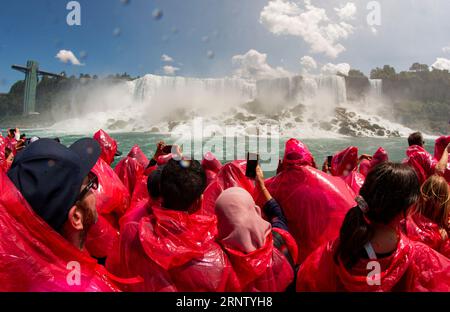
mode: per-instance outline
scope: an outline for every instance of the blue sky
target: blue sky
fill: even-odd
[[[404,69],[417,60],[431,65],[439,57],[449,59],[450,55],[444,48],[450,46],[450,2],[446,0],[416,0],[380,1],[382,22],[374,33],[366,22],[368,1],[360,0],[311,0],[311,5],[326,11],[327,16],[337,24],[342,22],[337,18],[335,8],[341,8],[348,3],[353,3],[357,9],[352,19],[347,21],[353,28],[349,35],[337,39],[333,44],[341,44],[346,49],[333,58],[322,52],[312,51],[311,42],[296,34],[295,18],[290,20],[294,25],[283,25],[285,31],[275,32],[277,19],[261,22],[261,12],[272,2],[284,2],[296,5],[300,11],[305,9],[304,0],[131,0],[127,6],[119,0],[80,0],[82,26],[68,26],[66,22],[68,0],[1,0],[0,21],[0,92],[6,92],[15,81],[23,79],[23,75],[10,69],[11,64],[25,64],[28,59],[38,60],[42,70],[54,72],[66,71],[70,75],[84,73],[103,75],[126,72],[134,76],[150,73],[163,74],[162,66],[167,65],[179,68],[177,75],[204,77],[216,77],[233,75],[232,56],[245,54],[251,49],[267,55],[267,64],[273,68],[280,67],[287,71],[296,73],[301,71],[300,59],[306,55],[313,57],[319,67],[327,63],[346,63],[367,73],[372,68],[386,64],[394,65],[398,69]],[[62,49],[72,51],[85,66],[77,66],[63,63],[54,56]],[[152,12],[157,8],[163,11],[163,17],[159,20],[152,19]],[[160,59],[163,53],[175,59],[173,63],[165,63]],[[121,36],[113,36],[113,30],[120,27]],[[214,51],[214,58],[207,58],[207,51]],[[87,53],[87,58],[79,58],[82,51]]]

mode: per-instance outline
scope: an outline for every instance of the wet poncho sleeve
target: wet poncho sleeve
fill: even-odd
[[[273,228],[279,228],[288,231],[288,228],[287,221],[284,215],[280,206],[276,200],[272,198],[268,201],[266,203],[263,208],[264,212],[269,219],[270,222]]]

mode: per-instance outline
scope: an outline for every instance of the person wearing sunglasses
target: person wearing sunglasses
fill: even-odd
[[[95,140],[87,138],[78,141],[68,148],[54,140],[48,139],[41,139],[32,144],[16,157],[8,173],[10,179],[36,213],[40,217],[52,228],[77,248],[83,251],[87,233],[91,226],[96,223],[98,219],[95,196],[92,191],[98,187],[98,177],[91,171],[100,155],[100,146]]]

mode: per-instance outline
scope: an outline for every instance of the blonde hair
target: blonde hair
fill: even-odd
[[[450,188],[446,180],[442,177],[437,175],[433,175],[425,181],[421,187],[421,197],[416,207],[416,213],[419,213],[436,223],[442,228],[448,231],[450,230],[449,220],[450,214]]]

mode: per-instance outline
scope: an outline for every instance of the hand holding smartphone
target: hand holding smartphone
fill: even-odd
[[[164,145],[163,152],[164,154],[168,154],[172,153],[172,150],[173,146],[171,145],[166,145],[165,147]]]
[[[259,163],[259,154],[251,153],[247,153],[247,157],[246,176],[249,178],[255,179],[256,177],[256,169]]]

